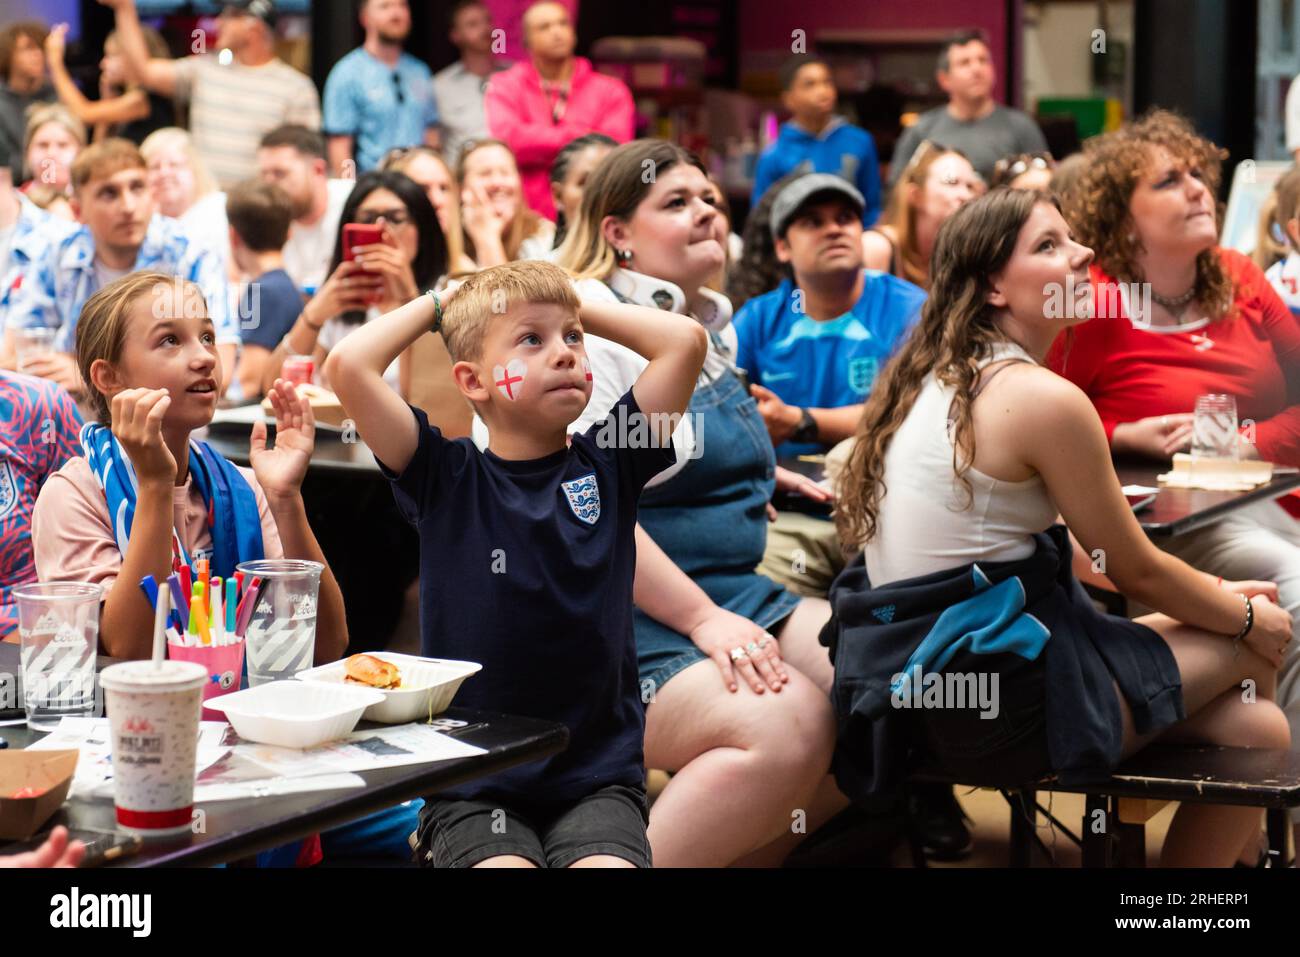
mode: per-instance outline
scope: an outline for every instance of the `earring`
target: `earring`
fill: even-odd
[[[630,249],[620,249],[616,251],[616,257],[620,266],[625,267],[630,264],[633,255]]]

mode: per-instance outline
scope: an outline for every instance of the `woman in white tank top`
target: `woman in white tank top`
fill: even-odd
[[[913,746],[925,748],[968,783],[1026,783],[1045,773],[1081,778],[1101,773],[1156,738],[1250,747],[1286,747],[1290,729],[1273,699],[1277,666],[1290,635],[1290,615],[1275,604],[1276,586],[1259,582],[1217,582],[1150,544],[1123,497],[1098,416],[1083,393],[1039,364],[1062,329],[1084,320],[1091,250],[1075,243],[1053,200],[1024,190],[998,190],[962,208],[943,225],[931,263],[931,294],[918,327],[872,390],[852,455],[841,480],[837,520],[843,540],[864,550],[835,584],[829,637],[836,670],[834,701],[840,722],[840,780],[847,790],[875,794],[901,779],[895,767]],[[1167,865],[1229,866],[1259,839],[1258,810],[1184,804],[1172,823],[1162,858]],[[1058,511],[1087,553],[1106,555],[1106,573],[1123,593],[1164,613],[1134,621],[1098,614],[1072,575],[1068,533],[1054,522]],[[926,671],[944,674],[978,672],[1000,679],[1000,706],[993,715],[950,703],[938,709],[907,692]],[[1253,680],[1260,700],[1244,704],[1238,686]],[[1086,295],[1061,299],[1080,286]]]

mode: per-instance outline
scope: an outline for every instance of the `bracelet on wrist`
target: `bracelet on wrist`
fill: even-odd
[[[442,303],[439,296],[434,288],[431,288],[425,292],[433,301],[434,305],[434,318],[429,330],[430,332],[435,333],[439,332],[441,328],[443,317]]]
[[[1253,627],[1254,616],[1252,602],[1248,596],[1242,594],[1242,598],[1245,606],[1245,621],[1243,627],[1233,638],[1234,646],[1234,657],[1239,650],[1240,642],[1246,637]]]

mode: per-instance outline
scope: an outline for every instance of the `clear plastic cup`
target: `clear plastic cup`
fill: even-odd
[[[324,566],[318,562],[292,559],[247,561],[238,565],[236,570],[243,572],[246,587],[254,576],[262,581],[244,636],[249,685],[255,687],[266,682],[291,678],[313,666],[319,581]]]
[[[16,359],[18,371],[24,372],[28,363],[32,359],[51,354],[54,350],[55,330],[45,327],[34,327],[16,330],[14,334]]]
[[[1194,409],[1192,456],[1199,458],[1219,458],[1236,459],[1238,446],[1238,416],[1235,397],[1224,394],[1207,394],[1198,396]]]
[[[95,670],[98,636],[100,602],[103,590],[100,585],[74,582],[49,582],[18,585],[10,591],[18,608],[21,674],[28,727],[33,730],[50,731],[57,727],[63,717],[90,717],[96,714]]]
[[[104,669],[99,679],[105,690],[110,729],[115,802],[118,825],[124,829],[152,835],[178,833],[191,826],[200,709],[204,686],[210,681],[206,667],[191,661],[125,661]]]

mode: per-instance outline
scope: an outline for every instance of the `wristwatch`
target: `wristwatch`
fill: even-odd
[[[808,443],[817,442],[819,435],[818,424],[807,408],[801,408],[801,419],[799,423],[791,434],[790,441],[798,443]]]

